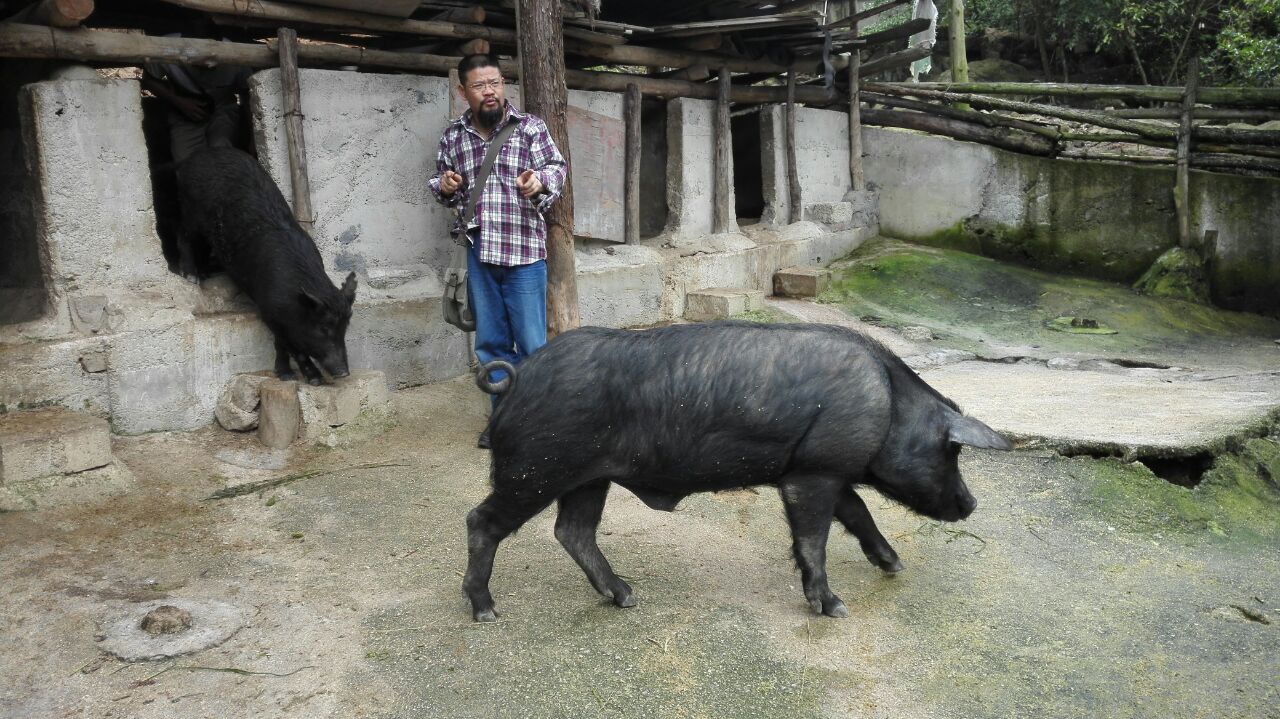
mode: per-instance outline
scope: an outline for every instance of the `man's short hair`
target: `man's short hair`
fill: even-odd
[[[472,70],[488,67],[500,68],[499,64],[494,58],[487,54],[473,54],[463,57],[459,64],[457,70],[460,84],[466,85],[467,79],[467,73]]]

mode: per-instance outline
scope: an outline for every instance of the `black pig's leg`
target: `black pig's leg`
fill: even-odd
[[[274,371],[278,378],[283,381],[288,381],[296,379],[296,375],[290,365],[290,354],[285,344],[277,333],[275,336],[275,346],[276,356],[274,366]]]
[[[323,383],[323,379],[319,370],[308,356],[296,353],[293,357],[303,375],[310,385],[317,386]]]
[[[901,571],[903,567],[895,551],[878,529],[863,500],[849,487],[840,492],[835,507],[835,516],[847,530],[857,538],[866,557],[872,564],[891,574]]]
[[[602,514],[609,487],[608,481],[600,481],[580,487],[562,496],[559,500],[559,507],[555,530],[555,536],[582,569],[595,589],[620,607],[632,607],[636,603],[630,587],[616,575],[598,547],[596,533]]]
[[[826,571],[826,544],[837,496],[844,488],[844,483],[836,478],[790,474],[779,481],[779,488],[793,536],[793,552],[801,573],[805,595],[814,611],[832,617],[844,617],[848,614],[845,603],[829,589]]]
[[[464,592],[471,603],[475,621],[496,621],[497,615],[488,585],[492,573],[493,561],[499,543],[549,504],[551,499],[523,503],[508,496],[499,495],[495,491],[467,515],[468,539],[468,565],[463,585]]]

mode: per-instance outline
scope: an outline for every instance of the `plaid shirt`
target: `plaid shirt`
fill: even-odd
[[[544,122],[532,114],[522,113],[508,101],[504,117],[491,132],[491,138],[509,122],[519,122],[518,126],[499,153],[475,213],[479,228],[479,257],[482,262],[506,266],[531,264],[546,257],[546,224],[543,216],[560,195],[567,173],[567,165],[554,143]],[[436,174],[428,181],[428,187],[440,203],[461,210],[465,207],[471,188],[469,184],[478,172],[489,146],[489,141],[481,137],[471,124],[472,114],[470,109],[447,127],[439,143]],[[533,169],[543,185],[543,194],[530,199],[523,197],[516,187],[516,179],[525,169]],[[440,194],[440,179],[445,170],[453,170],[465,178],[465,184],[447,198]]]

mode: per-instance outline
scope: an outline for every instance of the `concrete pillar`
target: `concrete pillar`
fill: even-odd
[[[711,234],[714,196],[714,131],[715,101],[676,97],[668,103],[667,132],[668,155],[667,176],[668,232],[678,237],[691,237]],[[738,231],[735,223],[732,231]]]

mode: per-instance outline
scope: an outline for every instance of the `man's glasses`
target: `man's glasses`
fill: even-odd
[[[499,78],[486,81],[481,81],[468,84],[468,88],[475,92],[482,92],[487,89],[493,90],[497,90],[503,86],[505,82],[503,78]]]

